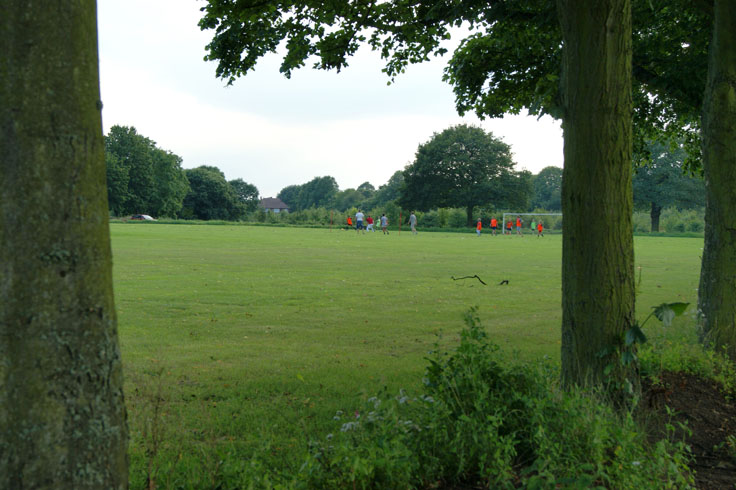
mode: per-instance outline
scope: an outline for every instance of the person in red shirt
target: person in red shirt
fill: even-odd
[[[494,216],[494,218],[492,218],[490,223],[491,223],[492,234],[495,236],[496,235],[497,225],[497,220]]]
[[[537,227],[538,237],[543,236],[543,228],[544,230],[543,222],[540,220],[537,225]]]
[[[374,222],[373,218],[369,215],[366,219],[367,224],[366,231],[368,231],[375,232],[374,226]]]
[[[353,224],[351,216],[348,216],[347,219],[347,228],[348,230],[352,229]]]
[[[479,237],[481,234],[482,226],[482,222],[480,218],[479,218],[477,222],[476,232]]]

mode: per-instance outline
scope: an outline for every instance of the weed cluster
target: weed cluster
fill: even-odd
[[[686,445],[663,440],[651,446],[630,414],[622,414],[590,393],[561,391],[557,384],[558,370],[546,363],[519,363],[506,359],[489,339],[480,324],[475,309],[470,309],[458,348],[452,354],[435,350],[428,359],[423,393],[413,397],[402,391],[394,397],[385,392],[368,400],[364,406],[353,413],[337,413],[335,430],[322,440],[311,443],[309,455],[296,474],[276,476],[254,463],[251,483],[257,487],[302,488],[451,488],[459,486],[491,488],[586,488],[598,486],[609,488],[678,488],[690,486],[693,480],[687,467],[689,456]]]

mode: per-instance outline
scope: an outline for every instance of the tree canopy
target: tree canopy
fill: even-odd
[[[303,185],[291,185],[282,189],[277,196],[281,200],[288,205],[291,210],[298,211],[314,207],[331,207],[335,205],[335,201],[338,195],[339,189],[338,185],[334,177],[328,176],[316,177]]]
[[[114,125],[105,138],[105,156],[107,168],[107,180],[109,207],[112,214],[118,216],[137,213],[146,213],[155,216],[177,217],[189,187],[181,167],[182,159],[173,153],[158,148],[154,141],[139,134],[135,127],[127,127]]]
[[[425,211],[437,207],[466,207],[468,223],[474,222],[473,210],[476,206],[489,204],[498,207],[507,207],[512,204],[517,205],[521,197],[531,195],[527,179],[523,179],[514,169],[510,146],[477,126],[459,125],[434,134],[429,141],[419,146],[415,161],[404,170],[404,182],[399,203],[402,207]]]
[[[241,179],[236,179],[228,182],[234,191],[239,202],[243,205],[246,212],[251,212],[256,210],[260,201],[259,192],[256,186],[246,182]]]
[[[197,168],[184,170],[190,185],[190,189],[184,200],[182,212],[183,217],[205,220],[238,220],[245,214],[245,205],[231,185],[226,181],[225,176],[217,167],[203,165]]]
[[[534,191],[531,206],[533,208],[540,208],[551,211],[557,211],[561,210],[562,169],[554,166],[548,166],[541,170],[533,179],[533,187]]]
[[[348,59],[364,42],[386,59],[385,73],[392,78],[402,72],[408,64],[424,62],[434,55],[443,55],[448,51],[443,45],[454,27],[462,26],[471,31],[455,51],[446,68],[444,79],[453,86],[459,114],[472,111],[481,117],[497,117],[527,109],[531,114],[561,116],[560,86],[562,38],[556,2],[536,0],[417,2],[246,2],[233,3],[227,0],[209,0],[200,23],[201,28],[215,30],[206,59],[218,61],[217,75],[231,82],[254,68],[259,58],[281,46],[287,48],[280,69],[287,77],[313,59],[315,68],[340,70],[348,65]],[[699,153],[699,130],[700,110],[705,83],[712,11],[707,2],[692,2],[688,0],[632,0],[633,92],[635,112],[635,153],[646,159],[647,140],[657,137],[684,140],[695,164]]]
[[[686,173],[683,168],[686,157],[685,151],[680,147],[673,151],[659,143],[651,143],[649,150],[651,157],[651,163],[636,169],[633,179],[633,188],[634,204],[637,209],[649,209],[651,218],[651,231],[655,232],[659,231],[659,218],[663,208],[673,206],[680,208],[686,208],[701,207],[705,205],[705,186],[702,178],[692,176]]]

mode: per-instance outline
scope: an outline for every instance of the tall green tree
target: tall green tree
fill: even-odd
[[[404,174],[404,182],[399,203],[405,209],[413,208],[424,211],[438,207],[462,207],[466,209],[467,221],[469,227],[474,221],[473,211],[476,206],[491,204],[503,208],[523,190],[513,184],[518,178],[514,173],[514,163],[512,159],[510,146],[479,127],[459,125],[434,134],[429,141],[419,146],[414,163],[406,167]],[[522,193],[528,196],[530,192]]]
[[[360,207],[365,200],[364,194],[357,190],[358,189],[346,189],[338,192],[335,198],[334,207],[338,210],[343,212],[354,207]]]
[[[616,358],[624,355],[617,342],[632,324],[634,311],[631,177],[631,4],[629,0],[557,1],[557,12],[547,8],[539,15],[539,8],[553,3],[524,0],[500,2],[307,2],[231,2],[227,0],[209,0],[199,26],[216,31],[208,47],[208,59],[218,61],[217,75],[231,81],[253,69],[259,58],[285,43],[286,52],[280,69],[287,77],[308,58],[315,57],[315,68],[341,70],[363,42],[378,50],[386,61],[385,71],[390,77],[402,72],[408,64],[426,61],[430,55],[446,53],[441,41],[449,37],[449,28],[465,23],[474,33],[492,32],[513,40],[508,43],[523,63],[513,63],[499,76],[487,66],[482,45],[476,55],[465,58],[477,68],[466,71],[478,90],[487,87],[494,93],[508,77],[509,96],[498,97],[499,107],[490,101],[473,108],[480,116],[497,116],[526,107],[536,111],[541,107],[562,119],[565,133],[565,174],[563,186],[563,211],[566,215],[563,262],[563,314],[562,343],[563,377],[567,384],[601,383],[604,377],[618,385],[631,384],[635,366],[625,366]],[[504,19],[520,18],[519,26],[540,19],[556,32],[500,28]],[[538,69],[535,62],[558,59],[554,70]],[[528,72],[541,84],[519,85]],[[503,46],[490,43],[484,52],[503,51]],[[604,347],[612,352],[607,360],[598,355]],[[530,51],[525,48],[536,43],[546,47]],[[448,74],[448,80],[458,87],[457,77]],[[509,98],[514,90],[524,95],[520,98]],[[600,224],[592,233],[590,223]]]
[[[239,199],[234,189],[227,181],[223,172],[216,167],[204,165],[196,168],[185,170],[185,174],[190,186],[189,191],[184,199],[182,213],[183,217],[204,220],[237,220],[242,218],[245,212],[245,206]]]
[[[101,123],[97,47],[96,9],[94,0],[48,1],[31,6],[24,0],[6,0],[0,7],[0,190],[0,398],[0,489],[124,489],[128,487],[126,414],[123,396],[123,381],[112,286],[112,267],[105,185],[104,143]]]
[[[229,183],[235,192],[238,199],[243,205],[246,212],[252,212],[256,210],[260,201],[259,191],[255,185],[246,182],[241,179],[230,180]]]
[[[705,176],[706,194],[705,238],[698,301],[703,337],[718,348],[726,351],[732,359],[736,359],[736,231],[736,135],[736,5],[732,1],[714,0],[714,24],[708,64],[708,71],[703,112],[703,163]]]
[[[651,143],[649,150],[651,157],[651,163],[636,169],[633,179],[633,194],[635,207],[639,209],[646,209],[650,211],[651,225],[651,232],[658,232],[662,209],[671,206],[682,208],[701,207],[705,205],[705,192],[704,183],[701,178],[692,176],[686,173],[684,167],[686,152],[681,147],[674,150],[668,148],[660,143]]]
[[[189,189],[189,184],[181,165],[183,160],[177,155],[155,147],[152,151],[152,166],[155,190],[150,199],[150,210],[158,216],[177,217],[183,205],[183,200]]]
[[[105,152],[106,175],[108,202],[110,213],[115,216],[122,216],[125,212],[125,206],[126,202],[129,198],[128,188],[129,178],[129,168],[123,164],[118,156],[109,152]]]
[[[401,194],[401,190],[404,184],[404,172],[401,170],[397,170],[389,179],[386,184],[379,186],[370,203],[370,207],[380,207],[390,202],[398,200]]]
[[[541,170],[533,179],[533,196],[531,206],[533,208],[540,208],[552,211],[559,211],[561,208],[562,168],[552,166],[548,166]]]
[[[121,212],[125,214],[142,213],[157,215],[152,209],[151,200],[156,190],[153,166],[152,150],[155,146],[153,141],[139,134],[135,128],[115,125],[110,130],[105,138],[105,152],[115,156],[120,165],[126,169],[128,178],[127,186],[127,193],[124,198],[113,195],[113,202],[122,201]],[[108,188],[108,193],[112,194],[115,188]]]
[[[139,134],[135,128],[115,125],[111,128],[105,139],[106,160],[110,165],[108,172],[108,193],[110,197],[110,210],[117,215],[144,213],[160,216],[176,217],[182,206],[182,201],[188,190],[188,183],[181,167],[182,160],[179,156],[157,147],[154,141]]]
[[[338,185],[334,177],[328,176],[317,177],[306,183],[301,186],[298,198],[297,206],[297,210],[303,210],[312,207],[322,207],[329,208],[333,206],[339,189]]]
[[[299,193],[301,189],[301,185],[290,185],[285,187],[277,194],[277,198],[289,206],[292,211],[296,211],[298,203],[299,197]]]

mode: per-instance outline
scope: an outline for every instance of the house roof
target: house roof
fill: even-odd
[[[288,209],[288,206],[284,202],[277,198],[262,198],[260,203],[263,208],[268,209]]]

